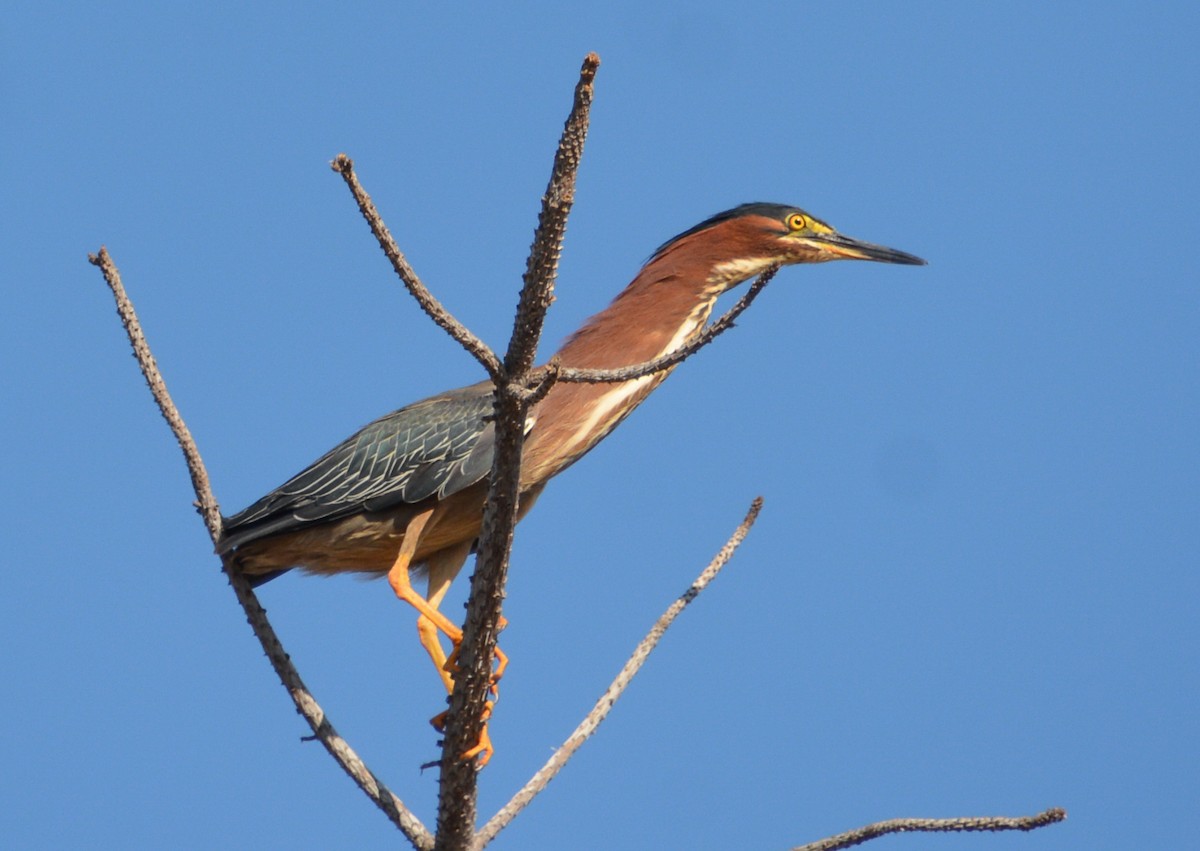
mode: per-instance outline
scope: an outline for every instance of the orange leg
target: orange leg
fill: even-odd
[[[452,674],[462,638],[462,631],[437,609],[448,587],[469,552],[469,543],[461,548],[431,560],[429,599],[423,597],[413,588],[409,571],[421,537],[433,514],[433,508],[413,517],[406,528],[400,551],[388,575],[389,584],[398,598],[414,607],[419,613],[417,625],[420,642],[434,663],[448,693],[452,693],[454,682]],[[465,760],[479,757],[480,768],[486,765],[494,751],[485,723],[492,713],[493,701],[487,701],[482,718],[484,723],[478,744],[462,755]],[[498,666],[492,687],[495,695],[495,681],[507,666],[507,657],[497,649],[496,653]],[[452,654],[448,658],[440,642],[439,632],[446,635],[452,642]],[[444,726],[445,712],[432,719],[434,726],[440,730]]]
[[[471,542],[466,540],[457,546],[439,551],[427,560],[428,576],[427,601],[433,609],[438,610],[450,586],[470,554]],[[456,669],[455,664],[448,660],[439,640],[437,626],[428,618],[421,614],[417,625],[422,644],[426,649],[439,672],[448,693],[453,690],[453,675]],[[452,655],[457,650],[458,642],[453,642]]]
[[[438,609],[450,586],[470,554],[471,542],[465,541],[459,545],[441,551],[428,558],[428,586],[426,599],[434,609]],[[426,647],[435,665],[443,675],[443,681],[448,691],[452,691],[454,674],[458,667],[459,642],[454,642],[448,657],[442,652],[435,625],[427,619],[418,618],[418,630],[422,638],[422,645]],[[493,675],[492,690],[493,698],[498,696],[497,683],[509,663],[506,654],[496,649],[496,669]],[[503,629],[507,622],[502,616],[499,627]]]
[[[407,526],[398,556],[388,574],[388,581],[397,597],[412,606],[435,627],[432,631],[419,630],[423,645],[432,658],[436,659],[435,653],[444,656],[444,652],[435,640],[436,650],[426,642],[426,636],[431,634],[436,639],[437,631],[441,631],[455,643],[461,642],[462,632],[412,587],[409,570],[423,531],[435,509],[430,509],[413,518]]]
[[[454,681],[452,673],[454,669],[449,663],[447,656],[441,644],[438,629],[431,619],[422,614],[418,616],[417,626],[420,642],[430,656],[446,689],[448,694],[453,692]],[[457,654],[457,644],[453,652]]]

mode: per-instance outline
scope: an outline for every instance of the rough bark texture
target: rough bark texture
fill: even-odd
[[[600,61],[594,53],[584,59],[571,111],[564,128],[541,209],[504,365],[505,380],[496,379],[496,446],[475,571],[473,575],[454,691],[451,696],[442,754],[436,849],[468,849],[474,840],[477,809],[477,761],[461,757],[478,743],[488,702],[492,670],[514,526],[517,518],[521,457],[529,399],[526,388],[554,286],[567,218],[574,198],[575,179],[587,132],[593,80]]]

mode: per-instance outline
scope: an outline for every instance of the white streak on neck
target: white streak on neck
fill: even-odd
[[[625,403],[649,384],[656,385],[666,377],[665,371],[613,385],[605,394],[595,399],[587,415],[566,443],[563,455],[573,460],[591,448],[605,436],[628,411]],[[671,353],[683,345],[704,325],[713,308],[713,300],[707,300],[699,305],[681,326],[660,352],[647,360],[653,360]]]
[[[777,259],[765,257],[746,257],[722,262],[714,265],[706,281],[722,291],[737,283],[741,282],[762,273],[774,263],[778,262]]]

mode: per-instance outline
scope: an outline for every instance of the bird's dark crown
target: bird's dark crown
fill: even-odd
[[[789,205],[764,202],[749,202],[716,214],[671,238],[658,247],[651,256],[650,260],[655,259],[674,243],[686,237],[731,220],[748,216],[761,216],[777,220],[782,224],[792,213],[808,214],[799,208]]]

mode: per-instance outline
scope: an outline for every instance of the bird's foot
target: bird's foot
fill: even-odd
[[[485,704],[482,716],[483,724],[480,731],[479,741],[476,745],[463,753],[462,758],[466,760],[477,759],[479,768],[486,766],[495,752],[491,742],[487,724],[494,706],[494,701],[489,700]]]
[[[508,656],[497,646],[494,650],[494,667],[491,677],[489,689],[492,699],[498,699],[498,683],[507,669],[508,663]],[[453,641],[451,652],[442,667],[441,673],[452,681],[459,671],[459,658],[461,641]],[[507,620],[501,617],[498,627],[498,631],[503,629],[507,624]]]
[[[485,767],[494,753],[487,724],[494,707],[494,701],[485,701],[484,709],[481,718],[483,722],[477,744],[462,754],[461,759],[468,760],[478,758],[479,769]],[[445,711],[433,717],[430,722],[433,727],[440,732],[444,732],[449,711]]]

